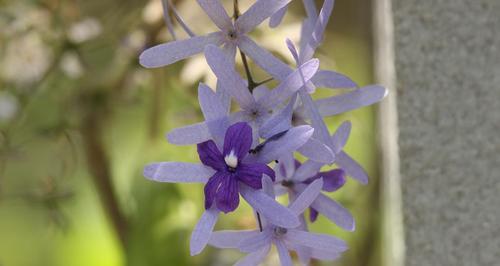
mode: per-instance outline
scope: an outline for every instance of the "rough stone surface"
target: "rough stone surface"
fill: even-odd
[[[402,177],[407,266],[436,265],[468,265],[500,265],[500,0],[431,0],[427,1],[407,0],[393,0],[395,31],[396,65],[398,84],[398,110],[399,114],[401,170]]]

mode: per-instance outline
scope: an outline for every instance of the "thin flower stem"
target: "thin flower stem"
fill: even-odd
[[[253,89],[259,85],[253,80],[249,65],[245,54],[240,49],[240,55],[242,59],[243,64],[247,78],[248,82],[248,88],[250,92],[253,92]],[[233,7],[234,11],[233,18],[236,22],[240,14],[239,8],[239,4],[238,0],[234,0],[233,3]]]

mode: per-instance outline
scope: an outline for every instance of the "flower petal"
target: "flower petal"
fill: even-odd
[[[312,177],[317,174],[323,165],[323,163],[315,162],[317,161],[308,160],[302,164],[297,168],[293,177],[293,180],[297,182],[301,182],[306,180],[307,179]]]
[[[290,229],[285,236],[286,240],[295,244],[305,246],[310,248],[315,249],[329,250],[333,252],[341,252],[347,250],[347,244],[343,240],[333,237],[329,235],[312,233],[304,231],[294,229]]]
[[[307,17],[311,18],[315,20],[317,19],[318,13],[314,0],[304,0],[302,1],[304,5],[306,11]]]
[[[221,49],[217,47],[212,45],[208,45],[205,49],[205,56],[208,64],[214,73],[217,77],[219,82],[223,83],[224,88],[228,91],[226,92],[231,95],[240,105],[244,109],[249,109],[253,107],[255,103],[255,101],[248,89],[245,82],[241,77],[236,71],[234,67],[234,63],[231,63],[231,59],[228,58]]]
[[[238,180],[242,182],[248,186],[257,189],[262,189],[262,178],[264,174],[268,176],[273,180],[275,180],[275,173],[270,167],[265,164],[259,163],[240,163],[237,169],[237,176]]]
[[[204,195],[205,199],[204,204],[206,210],[210,209],[212,206],[216,196],[218,190],[220,186],[224,181],[225,179],[230,178],[231,178],[230,175],[224,172],[216,172],[208,181],[205,185],[204,188]]]
[[[318,178],[323,178],[324,183],[322,188],[324,191],[331,192],[335,191],[342,187],[345,184],[346,180],[346,176],[345,172],[341,169],[334,169],[326,172],[322,172],[318,174]]]
[[[258,250],[263,246],[271,243],[272,234],[271,230],[265,230],[256,235],[246,238],[239,242],[238,247],[240,251],[248,253],[249,252],[254,252]]]
[[[311,80],[316,87],[325,88],[356,88],[357,84],[352,80],[348,77],[340,73],[332,71],[326,70],[319,70]]]
[[[311,222],[315,222],[316,221],[319,214],[317,210],[311,207],[309,210],[310,211],[309,214],[309,218]]]
[[[230,126],[227,130],[225,136],[224,141],[223,156],[230,154],[232,150],[239,160],[243,159],[248,153],[251,147],[252,143],[252,129],[247,123],[243,122],[239,122]]]
[[[162,162],[158,163],[153,163],[149,164],[144,167],[143,175],[148,179],[159,182],[178,183],[206,183],[209,177],[213,175],[215,171],[209,167],[201,164],[192,163],[176,162]]]
[[[318,17],[315,24],[312,34],[304,47],[301,47],[300,58],[302,62],[309,59],[313,56],[314,52],[321,42],[330,16],[332,12],[334,4],[334,0],[325,0],[321,9]]]
[[[312,207],[332,221],[340,227],[348,231],[354,231],[355,227],[354,219],[348,210],[335,201],[324,195],[320,193],[316,200],[312,203],[311,207]]]
[[[218,171],[223,171],[226,169],[226,165],[223,157],[216,145],[212,140],[211,140],[204,142],[197,145],[197,150],[200,160],[204,165],[209,166],[214,169]]]
[[[266,97],[261,98],[258,102],[263,108],[270,109],[282,103],[289,98],[302,87],[304,87],[307,81],[311,79],[319,68],[319,60],[315,59],[312,59],[301,65],[301,66],[297,69],[287,76],[277,87],[270,91]]]
[[[323,99],[316,101],[317,108],[322,116],[330,116],[338,114],[347,112],[353,110],[376,103],[380,101],[387,95],[387,91],[384,87],[376,85],[371,85],[354,90],[348,93],[343,94]]]
[[[253,62],[263,69],[268,73],[274,78],[278,80],[283,80],[292,72],[291,68],[266,50],[257,45],[256,43],[246,36],[241,36],[238,40],[238,47],[248,56],[253,60]]]
[[[287,105],[283,108],[275,113],[268,119],[263,123],[259,130],[259,135],[264,138],[268,138],[279,133],[287,130],[292,127],[292,119],[294,102],[296,101],[296,95],[294,95]]]
[[[283,227],[288,228],[293,228],[299,226],[300,224],[299,220],[295,214],[291,211],[271,198],[261,191],[257,191],[245,185],[240,185],[240,192],[244,199],[258,212],[263,216],[272,224]]]
[[[288,250],[282,241],[278,240],[275,240],[274,244],[275,244],[279,256],[280,262],[282,266],[293,266],[292,258],[291,257]]]
[[[298,152],[312,160],[323,163],[328,164],[332,163],[335,159],[333,151],[326,145],[320,141],[312,137],[306,142],[306,143],[297,150]]]
[[[147,68],[152,68],[166,66],[189,57],[198,53],[202,52],[207,44],[221,45],[223,43],[224,37],[221,32],[215,32],[204,36],[196,36],[188,39],[169,42],[152,47],[142,52],[139,58],[139,61],[141,65]]]
[[[265,175],[264,175],[262,179],[262,188],[263,192],[271,198],[275,198],[274,185],[273,181],[272,180],[269,176]]]
[[[304,189],[293,202],[289,205],[289,209],[297,215],[297,216],[303,213],[312,203],[318,196],[320,193],[323,186],[323,180],[321,179],[317,179]]]
[[[311,124],[315,130],[314,135],[315,137],[330,147],[332,147],[330,136],[328,129],[323,119],[311,97],[305,88],[299,91],[300,98],[303,104],[305,109],[309,116],[311,120]]]
[[[349,121],[344,121],[337,129],[331,138],[333,143],[334,153],[337,154],[342,150],[346,143],[349,137],[351,129],[351,122]]]
[[[277,27],[281,22],[288,9],[288,4],[277,11],[270,17],[269,24],[270,27],[273,28]]]
[[[309,255],[313,258],[314,258],[325,261],[332,261],[338,259],[341,255],[341,253],[339,252],[335,252],[330,249],[326,250],[318,249],[311,249]]]
[[[288,4],[292,0],[260,0],[255,2],[252,6],[237,19],[235,23],[235,26],[240,34],[244,34],[252,30],[266,19]]]
[[[198,4],[201,6],[204,11],[210,18],[218,28],[222,30],[226,30],[231,29],[233,25],[231,19],[222,5],[219,0],[197,0]]]
[[[209,240],[214,227],[217,221],[219,213],[214,207],[210,209],[205,211],[202,215],[200,219],[194,229],[191,235],[190,244],[190,252],[191,256],[199,254],[205,247]]]
[[[211,134],[207,125],[205,122],[202,122],[191,125],[174,129],[168,133],[166,137],[169,142],[173,144],[180,145],[190,145],[200,143],[211,139]]]
[[[342,151],[337,155],[336,164],[339,166],[350,176],[358,181],[363,184],[367,184],[368,182],[368,175],[362,167],[361,165],[360,165],[352,158],[346,153]]]
[[[236,262],[235,266],[254,266],[258,265],[262,262],[269,252],[270,248],[270,244],[268,244],[263,247],[262,247],[258,250],[249,254],[243,258]]]
[[[217,119],[226,115],[227,115],[227,111],[222,103],[220,98],[211,88],[201,82],[198,87],[198,99],[202,112],[204,116],[205,120],[210,120]]]
[[[297,65],[301,64],[299,62],[299,58],[297,50],[295,46],[291,40],[287,38],[286,41],[287,46],[295,61]]]
[[[231,230],[225,230],[223,231],[219,231],[213,232],[210,239],[208,244],[215,247],[220,248],[238,248],[238,244],[243,240],[260,234],[259,230],[241,230],[237,231]]]
[[[239,190],[238,181],[232,176],[229,175],[224,177],[224,180],[221,182],[216,194],[215,198],[218,209],[223,212],[226,213],[234,211],[239,205]]]

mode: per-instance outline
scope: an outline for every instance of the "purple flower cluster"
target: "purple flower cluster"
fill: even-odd
[[[146,67],[162,67],[202,52],[217,78],[217,86],[215,91],[200,82],[198,89],[198,98],[205,121],[175,129],[167,134],[167,138],[171,143],[181,145],[196,145],[201,163],[169,162],[151,163],[144,168],[144,176],[153,181],[179,183],[204,183],[205,210],[192,233],[190,245],[191,255],[199,254],[207,244],[221,248],[234,248],[249,254],[238,261],[236,265],[257,265],[264,259],[272,244],[276,246],[282,265],[292,265],[290,251],[296,251],[302,264],[307,265],[311,259],[334,260],[347,248],[345,242],[332,236],[308,232],[304,211],[309,208],[309,221],[314,222],[320,213],[345,230],[351,231],[355,229],[354,219],[348,210],[321,192],[332,192],[342,188],[348,175],[365,185],[368,181],[368,174],[343,149],[349,137],[351,125],[347,120],[331,136],[323,118],[352,110],[378,102],[386,96],[387,91],[383,86],[373,85],[360,88],[349,78],[337,72],[319,69],[319,60],[312,57],[320,44],[335,0],[325,0],[319,14],[313,0],[303,0],[307,15],[302,28],[299,49],[289,40],[285,41],[298,67],[292,68],[255,43],[247,34],[269,17],[271,28],[279,25],[291,0],[258,0],[245,12],[232,19],[218,0],[196,0],[220,31],[201,36],[196,36],[182,20],[176,10],[171,10],[191,38],[164,43],[146,50],[140,55],[140,63]],[[257,230],[212,232],[220,213],[231,213],[239,207],[240,195],[254,209],[259,226]],[[235,57],[238,50],[280,83],[272,89],[263,84],[255,84],[249,76],[246,82],[235,69]],[[331,88],[351,88],[350,92],[315,101],[311,97],[316,87]],[[170,18],[168,1],[164,1],[165,17],[169,30],[176,39]],[[284,206],[275,200],[275,195],[288,194],[290,205]],[[323,172],[322,167],[334,163],[340,168]],[[308,159],[301,163],[293,157],[297,151]],[[230,108],[232,98],[240,108]],[[231,113],[231,109],[239,110]]]

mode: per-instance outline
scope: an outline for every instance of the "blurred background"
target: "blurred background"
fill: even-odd
[[[151,161],[199,161],[194,146],[175,146],[167,143],[163,135],[173,128],[201,121],[202,117],[197,101],[197,84],[201,81],[213,86],[215,79],[201,56],[159,69],[144,69],[138,63],[138,54],[147,47],[172,40],[164,24],[160,0],[128,1],[0,0],[0,266],[67,266],[174,265],[230,265],[244,255],[236,251],[208,248],[200,255],[190,258],[188,248],[190,233],[203,210],[203,185],[183,185],[151,183],[142,176],[142,166]],[[313,263],[319,265],[380,266],[380,213],[374,106],[326,119],[332,132],[345,120],[352,121],[353,129],[346,150],[365,167],[371,178],[369,185],[363,186],[350,179],[342,190],[329,194],[353,213],[357,224],[355,232],[345,232],[321,216],[312,226],[313,231],[334,234],[349,242],[350,249],[335,263]],[[323,43],[317,53],[324,69],[333,69],[348,75],[361,86],[373,83],[370,0],[338,0]],[[294,1],[282,25],[276,29],[269,29],[267,21],[251,34],[257,41],[287,62],[293,62],[285,44],[285,37],[298,41],[301,20],[304,16],[301,1]],[[203,34],[215,29],[195,1],[172,1],[195,33]],[[221,217],[216,229],[247,229],[256,227],[250,208],[245,204],[237,212]],[[340,91],[319,89],[318,97],[329,96]],[[267,259],[266,265],[277,265],[277,255],[273,253]],[[258,81],[267,78],[266,74],[252,66]],[[187,38],[175,22],[177,38]],[[240,1],[243,12],[253,1]],[[232,1],[222,0],[231,14]]]

